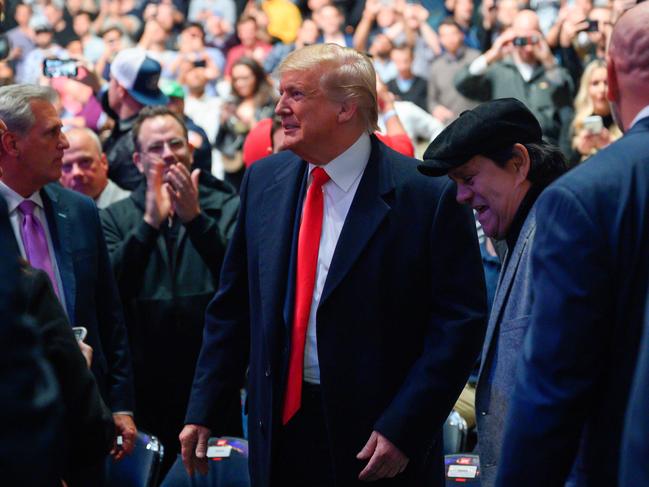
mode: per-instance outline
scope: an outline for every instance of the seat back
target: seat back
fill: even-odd
[[[250,487],[250,481],[248,467],[248,442],[242,438],[228,437],[220,438],[210,438],[208,445],[208,456],[212,447],[231,447],[229,456],[224,458],[209,458],[208,463],[209,469],[206,477],[196,472],[192,478],[185,471],[180,454],[162,483],[160,487]]]
[[[164,448],[157,438],[142,431],[138,431],[133,452],[129,455],[125,455],[120,461],[114,461],[112,457],[107,458],[107,487],[154,487],[156,484],[163,455],[164,455]]]

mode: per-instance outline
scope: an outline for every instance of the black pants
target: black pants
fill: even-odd
[[[326,428],[323,410],[322,399],[319,386],[303,383],[302,402],[299,410],[286,426],[280,428],[277,433],[278,438],[275,444],[273,487],[332,487],[335,483],[332,463],[332,452]]]

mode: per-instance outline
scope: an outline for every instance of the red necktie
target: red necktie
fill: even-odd
[[[299,233],[297,259],[295,305],[294,309],[288,377],[285,392],[282,422],[285,426],[300,408],[302,388],[304,359],[304,349],[314,287],[322,226],[324,205],[324,199],[322,187],[330,178],[321,167],[317,167],[312,170],[312,181],[308,189],[304,205]]]

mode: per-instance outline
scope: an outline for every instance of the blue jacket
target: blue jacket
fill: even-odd
[[[410,458],[409,467],[390,486],[443,486],[443,468],[439,439],[441,428],[468,376],[482,342],[486,309],[483,277],[473,218],[469,209],[455,203],[455,186],[447,179],[428,178],[418,173],[416,161],[395,153],[372,136],[372,152],[337,244],[317,313],[317,338],[324,411],[333,450],[333,467],[340,486],[365,485],[356,479],[364,464],[355,459],[374,429],[382,433]],[[241,190],[241,207],[238,222],[224,261],[219,291],[207,309],[204,338],[186,419],[187,423],[210,424],[226,394],[249,365],[249,423],[251,480],[255,487],[270,485],[273,434],[279,423],[289,352],[297,237],[308,164],[288,151],[255,163],[247,172]]]
[[[574,462],[576,486],[616,486],[624,417],[642,329],[649,274],[649,117],[639,122],[619,140],[561,178],[547,188],[536,203],[537,228],[532,258],[534,297],[530,327],[524,343],[523,354],[506,429],[497,481],[497,486],[562,487]]]

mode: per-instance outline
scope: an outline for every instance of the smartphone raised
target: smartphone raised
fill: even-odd
[[[43,74],[47,77],[51,78],[58,77],[65,77],[72,78],[76,77],[78,72],[77,61],[73,59],[47,58],[43,60]]]
[[[583,124],[583,128],[587,131],[592,134],[599,134],[603,129],[603,120],[601,116],[597,115],[592,115],[585,118]]]

